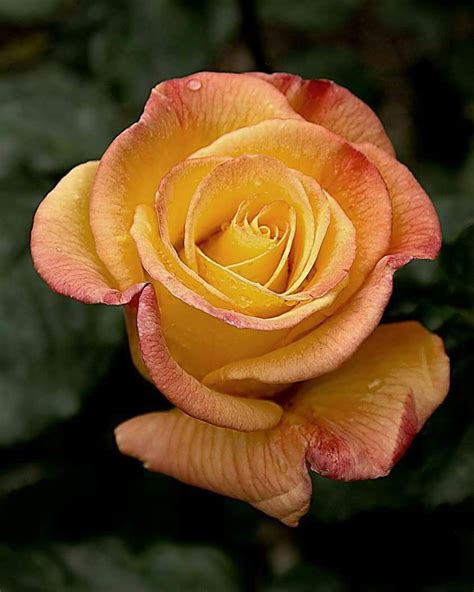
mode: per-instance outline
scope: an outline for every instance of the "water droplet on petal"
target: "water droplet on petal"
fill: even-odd
[[[59,252],[63,251],[62,250],[61,247],[57,246],[59,247],[56,247],[56,251]]]
[[[202,88],[202,84],[199,80],[195,79],[191,79],[187,84],[187,88],[192,91],[196,91]]]
[[[382,385],[382,381],[379,379],[373,379],[368,385],[369,391],[372,392],[378,390],[381,385]]]

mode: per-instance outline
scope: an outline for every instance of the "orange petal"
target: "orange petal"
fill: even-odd
[[[166,473],[188,483],[249,502],[254,506],[290,526],[295,526],[309,507],[311,487],[305,466],[306,461],[316,471],[327,477],[346,480],[385,476],[430,415],[442,401],[448,389],[449,366],[441,341],[416,323],[401,323],[379,327],[350,361],[337,371],[320,379],[310,381],[297,387],[289,399],[282,420],[278,426],[270,430],[246,433],[215,427],[188,417],[178,411],[149,414],[125,422],[116,431],[118,446],[123,453],[140,459],[149,469]]]
[[[98,167],[98,162],[89,162],[77,166],[68,173],[45,198],[41,203],[36,213],[31,236],[31,250],[35,268],[47,284],[56,292],[87,303],[125,304],[142,286],[134,286],[126,293],[122,294],[97,254],[93,237],[90,229],[88,208],[92,183]]]
[[[196,251],[199,274],[204,280],[226,295],[238,309],[250,315],[261,318],[269,318],[277,316],[287,311],[291,304],[286,302],[284,298],[277,293],[270,290],[258,283],[249,280],[230,269],[219,264],[210,258],[198,248]]]
[[[309,294],[312,298],[321,297],[345,279],[350,271],[356,255],[356,233],[353,224],[333,197],[325,193],[329,214],[329,222],[321,244],[317,248],[314,267],[307,277],[300,292],[301,297]],[[303,184],[306,188],[306,178],[302,175]]]
[[[247,220],[248,210],[245,206],[239,209],[244,218],[243,223],[239,216],[235,216],[230,226],[201,246],[206,255],[238,274],[252,281],[257,282],[274,291],[283,291],[287,285],[288,271],[288,257],[292,246],[296,228],[296,215],[294,209],[282,201],[276,201],[264,207],[255,217],[252,223],[258,220],[257,224],[265,223],[267,215],[271,223],[275,220],[280,221],[277,227],[275,236],[265,237],[260,232],[256,233],[249,230],[250,225]],[[239,254],[238,258],[234,255]]]
[[[176,250],[182,249],[186,219],[191,201],[196,190],[203,179],[218,165],[227,162],[225,158],[212,158],[189,159],[179,163],[161,180],[156,196],[155,204],[158,216],[160,233],[164,242]]]
[[[245,431],[251,431],[271,428],[279,422],[282,412],[281,407],[273,402],[253,399],[245,399],[228,395],[209,389],[198,380],[184,371],[170,354],[162,328],[160,313],[153,287],[148,285],[139,296],[138,304],[137,323],[141,354],[148,373],[155,386],[174,404],[187,414],[215,425]]]
[[[366,157],[347,142],[319,125],[297,120],[270,120],[227,134],[196,153],[193,157],[237,157],[243,154],[269,155],[285,163],[288,167],[316,180],[322,188],[337,201],[354,226],[356,233],[356,255],[351,271],[350,288],[352,293],[358,289],[379,260],[387,253],[390,243],[392,219],[391,202],[386,186],[378,170]]]
[[[428,196],[421,187],[408,168],[381,150],[370,144],[362,144],[357,146],[378,168],[388,188],[392,203],[393,217],[392,238],[390,248],[390,253],[409,253],[413,258],[424,259],[436,259],[441,245],[441,233],[440,224],[434,207]]]
[[[271,85],[252,76],[235,74],[199,73],[186,78],[163,82],[153,89],[140,121],[126,130],[115,139],[102,157],[94,184],[90,210],[92,231],[94,235],[98,253],[107,268],[117,281],[120,288],[124,289],[136,282],[143,281],[143,272],[134,242],[129,233],[136,207],[140,204],[152,205],[160,182],[172,167],[195,151],[230,131],[274,117],[299,117],[289,105],[285,98]]]
[[[304,383],[298,387],[290,403],[291,408],[305,426],[309,445],[306,458],[313,469],[328,478],[346,480],[368,479],[385,476],[399,459],[427,419],[445,398],[449,387],[449,361],[444,352],[442,341],[414,321],[380,326],[349,361],[333,373]]]
[[[196,269],[194,250],[196,245],[205,240],[220,229],[222,223],[230,222],[243,201],[252,197],[257,197],[262,206],[276,200],[283,200],[295,209],[297,220],[295,243],[295,265],[298,267],[304,264],[309,255],[314,231],[314,217],[311,204],[298,176],[276,159],[260,155],[244,155],[238,158],[232,159],[217,166],[201,182],[190,204],[186,222],[185,241],[186,260],[190,266]]]
[[[224,391],[239,392],[239,382],[255,381],[270,384],[288,384],[316,377],[336,369],[346,360],[351,357],[361,344],[378,325],[392,291],[393,272],[407,262],[407,258],[387,256],[380,261],[362,288],[335,314],[296,341],[266,354],[232,363],[210,373],[203,379],[205,384]]]
[[[256,73],[257,76],[271,83],[285,95],[293,108],[308,121],[321,125],[348,140],[356,143],[368,142],[378,147],[390,155],[395,155],[393,147],[379,119],[370,107],[345,88],[329,80],[305,80],[298,76],[283,73],[271,74]]]
[[[136,368],[139,372],[146,380],[151,381],[146,368],[141,354],[138,331],[137,324],[138,302],[140,298],[134,298],[124,306],[124,310],[125,322],[129,346],[129,349],[132,360]]]
[[[292,309],[277,317],[267,318],[261,318],[247,315],[236,311],[236,302],[232,303],[226,296],[207,283],[183,263],[176,254],[172,258],[171,251],[167,251],[160,239],[155,210],[149,206],[138,206],[131,232],[137,244],[143,266],[151,278],[164,287],[179,300],[224,322],[230,326],[245,330],[249,329],[267,332],[275,332],[293,327],[315,312],[326,309],[335,300],[343,285],[337,286],[321,297]]]
[[[146,468],[173,476],[187,483],[249,502],[258,509],[280,520],[288,526],[297,526],[299,518],[308,510],[311,493],[311,484],[304,461],[305,442],[301,437],[297,427],[286,421],[273,430],[245,433],[213,426],[191,418],[174,409],[169,412],[148,414],[134,418],[120,425],[116,431],[117,443],[122,453],[138,458],[145,463]]]

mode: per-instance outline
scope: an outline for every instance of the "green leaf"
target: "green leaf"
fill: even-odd
[[[449,282],[450,291],[456,290],[470,296],[474,296],[474,223],[464,229],[453,243],[445,246],[441,254],[441,265]]]
[[[271,585],[267,588],[265,588],[265,592],[344,592],[348,589],[348,584],[345,578],[341,575],[328,569],[317,567],[309,563],[302,563],[283,576],[276,577]]]
[[[234,567],[227,557],[219,550],[210,547],[194,546],[182,546],[164,543],[148,548],[141,558],[140,565],[143,572],[149,580],[155,584],[155,589],[160,589],[173,591],[200,592],[219,592],[223,590],[227,592],[237,592],[240,588],[237,583]]]
[[[442,198],[434,198],[433,201],[440,220],[442,231],[443,240],[445,243],[454,240],[461,231],[474,221],[474,200],[470,197],[463,197],[459,195],[455,195]]]

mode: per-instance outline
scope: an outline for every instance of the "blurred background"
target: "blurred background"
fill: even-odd
[[[471,136],[474,118],[474,14],[471,0],[365,0],[0,0],[0,260],[2,283],[0,303],[0,591],[5,592],[216,592],[471,591],[474,586],[474,311],[474,144]],[[437,263],[414,263],[397,275],[395,292],[386,314],[386,320],[417,319],[443,337],[452,360],[452,391],[389,477],[374,482],[337,483],[315,476],[313,508],[296,531],[282,526],[242,503],[226,499],[144,471],[138,462],[120,456],[114,445],[113,428],[125,419],[164,405],[157,394],[136,372],[129,358],[120,309],[86,306],[53,294],[33,272],[28,246],[32,216],[43,195],[77,162],[98,158],[116,134],[137,119],[152,86],[161,80],[204,69],[288,71],[312,78],[328,77],[351,89],[379,113],[403,161],[408,164],[433,198],[442,222],[445,243]]]

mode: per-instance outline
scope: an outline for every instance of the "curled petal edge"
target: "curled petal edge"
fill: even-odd
[[[116,431],[116,439],[121,452],[141,460],[148,469],[165,473],[188,483],[248,502],[258,509],[290,526],[296,526],[309,507],[312,490],[307,467],[329,478],[347,481],[385,476],[402,455],[415,435],[444,398],[449,387],[449,364],[440,339],[431,334],[416,322],[380,326],[347,364],[327,376],[298,385],[289,393],[281,422],[272,429],[245,433],[214,426],[192,418],[177,410],[140,416],[121,424]]]
[[[175,405],[184,412],[193,417],[218,426],[244,431],[252,431],[272,428],[281,420],[282,408],[277,404],[270,401],[236,397],[208,388],[178,365],[169,352],[161,325],[160,310],[153,286],[147,285],[131,304],[137,307],[137,327],[141,356],[150,379],[161,392]]]
[[[369,142],[392,156],[396,154],[379,118],[368,105],[345,88],[330,80],[306,80],[296,75],[284,73],[267,74],[261,73],[253,73],[253,75],[268,82],[285,95],[290,105],[306,120],[323,126],[331,131],[352,142]]]
[[[102,303],[112,305],[126,305],[145,285],[138,283],[123,291],[119,290],[97,253],[89,222],[89,206],[91,189],[99,163],[95,160],[76,166],[60,180],[40,204],[35,215],[31,236],[31,252],[35,269],[53,291],[88,304]]]

